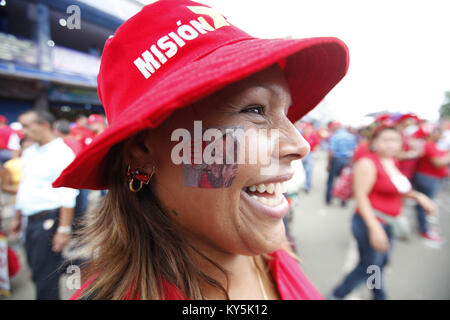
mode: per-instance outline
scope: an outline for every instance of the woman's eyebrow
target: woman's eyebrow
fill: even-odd
[[[262,83],[259,84],[254,87],[266,90],[270,92],[272,96],[284,96],[284,90],[278,90],[274,88],[274,87],[270,85],[266,85]],[[288,105],[291,106],[293,102],[290,94],[286,94],[288,97],[289,95],[289,101]]]
[[[224,107],[229,107],[238,108],[238,103],[236,103],[237,100],[252,99],[251,95],[256,95],[262,91],[269,94],[269,99],[272,99],[274,96],[282,98],[284,96],[283,92],[285,91],[279,92],[282,90],[277,90],[271,86],[260,83],[248,86],[239,90],[233,90],[224,94],[221,98],[222,98],[220,104]],[[289,97],[288,108],[292,105],[293,102],[290,94],[288,94]]]
[[[270,92],[271,96],[271,98],[275,96],[281,98],[284,96],[285,91],[283,90],[277,90],[271,86],[267,86],[263,84],[259,84],[258,87],[266,90]],[[290,107],[292,106],[293,102],[292,96],[290,94],[286,94],[287,97],[288,95],[289,102],[288,100],[287,106],[285,112],[287,114]]]

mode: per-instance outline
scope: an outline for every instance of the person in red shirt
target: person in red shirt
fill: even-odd
[[[101,115],[97,114],[91,114],[88,118],[87,122],[90,129],[96,136],[102,133],[106,128],[107,127],[105,118]]]
[[[291,162],[302,159],[309,151],[309,145],[293,124],[315,107],[344,76],[348,67],[348,51],[346,46],[337,38],[285,39],[260,39],[252,37],[227,21],[220,13],[205,5],[190,0],[160,0],[146,6],[129,20],[123,23],[104,46],[98,78],[98,92],[108,120],[108,127],[86,147],[53,183],[54,187],[86,188],[100,190],[108,187],[108,192],[80,237],[92,252],[88,267],[82,271],[84,278],[93,280],[74,296],[80,299],[163,299],[184,297],[188,299],[322,299],[321,295],[304,274],[287,240],[283,218],[290,209],[282,188],[294,175]],[[245,132],[255,132],[254,138],[238,141],[241,162],[222,171],[222,188],[202,188],[183,184],[183,165],[190,164],[190,131],[208,142],[206,131],[193,132],[199,121],[205,129],[238,128]]]
[[[402,206],[402,197],[408,197],[416,200],[420,206],[430,214],[436,214],[437,208],[430,198],[420,192],[413,190],[409,181],[399,170],[396,156],[401,149],[402,144],[401,135],[394,126],[380,125],[374,131],[369,141],[370,152],[366,153],[354,163],[353,172],[353,191],[356,202],[356,211],[352,219],[352,232],[358,244],[359,255],[360,259],[356,267],[348,274],[340,285],[335,288],[330,296],[331,299],[342,299],[358,286],[367,282],[375,267],[377,274],[372,289],[374,299],[385,299],[384,282],[382,278],[383,268],[387,263],[393,239],[393,231],[398,225],[397,218],[401,212]]]
[[[12,158],[12,151],[20,149],[20,139],[13,129],[8,126],[8,122],[5,116],[0,115],[0,165]]]
[[[402,149],[397,157],[399,160],[399,167],[401,172],[411,181],[415,172],[418,158],[423,151],[420,144],[415,140],[417,140],[413,135],[417,129],[418,125],[421,121],[418,116],[413,113],[407,113],[400,116],[397,120],[397,126],[402,135]]]
[[[304,191],[308,193],[311,189],[312,185],[312,175],[314,163],[314,157],[315,151],[320,144],[320,140],[321,140],[319,135],[311,124],[307,122],[303,122],[300,128],[303,136],[310,146],[310,153],[306,157],[302,159],[303,166],[305,171],[305,182]]]
[[[437,143],[443,134],[441,128],[436,127],[427,136],[425,130],[421,133],[426,136],[426,141],[424,147],[424,154],[418,159],[416,171],[414,175],[413,181],[415,188],[432,198],[438,193],[441,180],[449,175],[447,166],[450,164],[450,152],[439,149]],[[421,236],[430,244],[440,246],[444,241],[437,231],[429,228],[424,210],[420,206],[416,206],[419,228]]]
[[[88,119],[85,115],[81,114],[79,115],[78,115],[76,120],[75,125],[70,128],[70,132],[71,136],[82,143],[83,147],[83,148],[90,144],[95,136],[94,132],[88,128]]]

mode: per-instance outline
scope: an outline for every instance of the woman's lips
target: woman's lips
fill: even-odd
[[[278,201],[277,203],[273,202],[272,205],[266,204],[262,202],[253,198],[247,191],[241,190],[241,197],[245,203],[247,203],[251,210],[264,216],[276,219],[280,219],[284,217],[287,213],[289,209],[288,202],[283,194],[280,195],[280,199],[276,200],[275,196],[271,195],[263,198],[271,199],[273,201]],[[261,199],[264,196],[260,195]]]

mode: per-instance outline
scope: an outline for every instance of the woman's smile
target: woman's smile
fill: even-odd
[[[266,192],[262,193],[258,193],[259,195],[254,194],[250,195],[247,191],[241,190],[241,199],[249,208],[252,212],[259,215],[263,218],[268,217],[276,219],[280,219],[284,217],[287,213],[289,209],[288,203],[285,197],[282,193],[275,193],[275,195],[271,195]]]
[[[244,201],[250,208],[252,212],[261,213],[265,216],[277,219],[283,218],[287,214],[289,207],[286,199],[284,195],[287,189],[288,180],[291,179],[293,174],[289,173],[282,176],[276,177],[244,187],[241,192],[241,201]]]

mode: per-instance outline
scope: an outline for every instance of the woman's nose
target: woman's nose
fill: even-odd
[[[291,161],[304,158],[310,151],[310,145],[305,139],[299,131],[292,123],[289,121],[280,132],[279,155],[280,159],[286,158]]]

